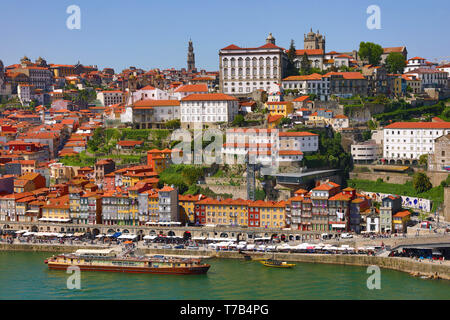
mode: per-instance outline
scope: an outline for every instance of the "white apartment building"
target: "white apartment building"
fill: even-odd
[[[448,79],[448,73],[444,71],[441,71],[437,69],[427,68],[417,68],[404,74],[414,76],[421,80],[421,88],[434,88],[438,87],[443,88],[447,87]]]
[[[330,77],[325,77],[319,74],[315,73],[315,74],[300,76],[292,76],[282,79],[282,88],[285,90],[298,90],[298,94],[303,95],[315,94],[322,100],[328,100],[330,93]]]
[[[159,125],[171,120],[180,119],[180,101],[176,100],[141,100],[134,103],[132,107],[133,114],[132,121],[136,127],[136,128],[140,129],[159,128]]]
[[[450,63],[449,63],[447,64],[446,64],[439,66],[436,67],[437,70],[447,72],[447,75],[450,76]]]
[[[316,134],[308,132],[278,132],[279,142],[279,150],[293,150],[305,152],[317,152],[319,148],[319,136]]]
[[[178,191],[172,187],[166,186],[161,189],[158,192],[159,217],[159,222],[180,222],[180,217],[178,203]]]
[[[219,90],[225,94],[238,95],[247,95],[257,90],[270,91],[271,86],[280,83],[287,66],[287,56],[284,49],[275,45],[275,39],[270,33],[266,40],[266,44],[255,48],[245,48],[239,47],[233,44],[219,50]]]
[[[406,73],[413,70],[421,68],[431,68],[431,64],[426,61],[426,59],[419,57],[414,57],[407,60],[407,64],[405,68],[404,69],[404,73]]]
[[[148,85],[132,93],[133,94],[128,97],[127,105],[131,105],[136,102],[142,100],[149,100],[147,99],[156,100],[169,100],[171,97],[168,92],[165,91]]]
[[[36,100],[38,104],[43,104],[44,102],[44,95],[41,91],[41,93],[37,93],[35,88],[34,85],[26,84],[19,84],[17,87],[17,91],[19,99],[22,105],[28,105],[32,100]]]
[[[381,155],[381,146],[374,141],[370,140],[362,143],[354,144],[351,145],[351,153],[354,163],[370,163],[374,161],[378,160]]]
[[[101,103],[104,106],[108,106],[116,104],[119,104],[124,102],[124,94],[122,91],[118,90],[112,90],[110,91],[102,91],[97,93],[97,98]]]
[[[238,99],[222,93],[209,93],[207,94],[192,94],[181,99],[180,106],[181,125],[185,128],[194,128],[194,124],[211,124],[221,122],[232,122],[238,113],[239,108]]]
[[[396,122],[384,127],[383,158],[392,163],[402,163],[407,164],[412,163],[416,163],[420,156],[424,154],[430,154],[434,153],[434,147],[435,139],[450,133],[450,122]]]

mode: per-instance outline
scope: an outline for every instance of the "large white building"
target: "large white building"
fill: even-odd
[[[418,68],[407,72],[406,71],[405,75],[414,76],[421,80],[421,88],[443,88],[447,87],[448,77],[448,73],[444,71],[438,69],[426,68]]]
[[[351,152],[352,158],[355,163],[370,163],[376,161],[381,155],[381,146],[374,141],[370,140],[364,142],[351,145]]]
[[[239,109],[238,100],[231,96],[221,93],[208,93],[206,94],[192,94],[181,99],[180,104],[180,113],[181,125],[185,128],[192,129],[196,123],[201,126],[204,124],[211,124],[221,122],[232,122],[237,114]]]
[[[169,93],[163,90],[148,85],[132,93],[133,94],[128,97],[127,105],[131,105],[136,102],[142,100],[167,100],[171,99]]]
[[[220,91],[226,94],[237,95],[247,95],[257,90],[270,91],[271,85],[280,84],[286,69],[288,60],[284,49],[275,45],[275,39],[270,33],[265,44],[259,47],[253,48],[245,48],[239,47],[233,44],[219,50],[219,85]]]
[[[290,76],[282,80],[282,88],[285,90],[296,90],[299,92],[297,94],[303,95],[316,94],[320,100],[327,100],[330,94],[330,77],[326,77],[316,73],[310,75],[306,75]]]
[[[435,139],[450,133],[450,122],[396,122],[384,127],[383,158],[391,163],[403,163],[405,164],[416,163],[420,156],[424,154],[430,154],[434,153],[434,149]]]
[[[112,90],[110,91],[101,91],[97,93],[97,98],[101,103],[104,106],[110,106],[115,104],[119,104],[124,102],[124,94],[122,91],[118,90]]]
[[[431,68],[431,63],[427,62],[425,58],[419,57],[414,57],[407,60],[407,64],[405,68],[404,69],[404,73],[406,73],[413,70],[421,68]]]

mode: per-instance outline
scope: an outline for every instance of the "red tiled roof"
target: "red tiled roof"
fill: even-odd
[[[208,100],[217,101],[230,101],[228,100],[235,101],[239,100],[231,96],[221,93],[209,93],[207,94],[192,94],[188,96],[181,99],[183,101],[210,101]]]
[[[162,106],[160,107],[167,106],[179,106],[180,104],[179,100],[154,100],[149,99],[145,100],[141,100],[134,103],[134,107],[135,109],[139,109],[157,107]]]
[[[175,88],[175,92],[208,92],[208,88],[206,84],[202,83],[204,84],[197,84],[185,85],[181,86],[176,89]]]
[[[301,50],[296,50],[296,52],[295,52],[297,56],[304,55],[305,51],[308,56],[311,55],[322,55],[324,54],[324,50],[322,49],[303,49]]]
[[[133,146],[140,145],[144,142],[142,141],[136,141],[131,140],[127,141],[120,141],[116,143],[121,146],[126,146],[130,147]]]
[[[316,134],[309,132],[279,132],[279,136],[282,137],[306,136],[318,136],[318,134]]]
[[[295,102],[302,102],[310,99],[310,97],[308,96],[301,96],[293,100]]]
[[[384,127],[386,129],[450,129],[450,122],[396,122],[391,124]]]

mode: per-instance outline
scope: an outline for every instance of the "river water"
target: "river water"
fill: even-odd
[[[67,280],[70,275],[64,271],[48,270],[43,260],[53,254],[42,252],[12,252],[2,251],[0,255],[0,299],[148,299],[152,300],[169,299],[271,299],[275,300],[328,299],[450,299],[450,281],[442,280],[428,280],[412,277],[406,273],[381,268],[381,289],[368,290],[366,282],[369,276],[365,267],[319,264],[299,263],[292,269],[267,268],[257,262],[229,259],[206,259],[211,266],[207,275],[188,275],[184,276],[168,275],[134,274],[91,272],[81,272],[81,290],[67,288]]]

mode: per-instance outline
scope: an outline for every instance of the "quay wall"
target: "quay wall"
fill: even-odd
[[[357,255],[311,254],[286,253],[277,253],[276,257],[280,260],[305,263],[318,263],[363,266],[377,265],[382,268],[390,269],[405,272],[412,274],[430,276],[435,275],[442,279],[450,280],[450,265],[444,264],[421,262],[416,261],[406,258]],[[198,256],[214,258],[239,259],[243,259],[244,255],[233,251],[188,250],[166,249],[140,248],[146,254],[176,255],[189,256]],[[69,246],[30,244],[0,244],[0,251],[34,251],[57,252],[73,252],[80,248],[103,249],[105,247],[95,246]],[[245,252],[253,258],[271,258],[273,254],[269,253]]]

